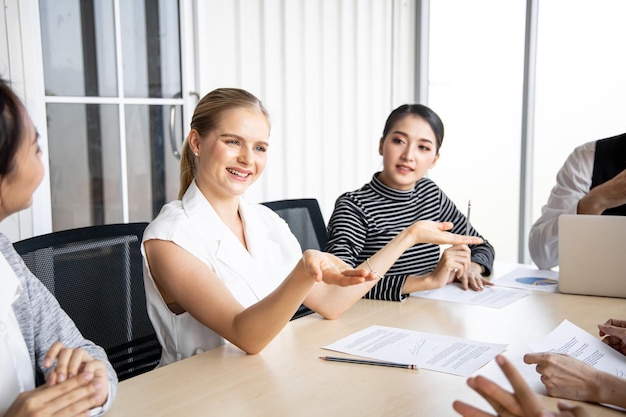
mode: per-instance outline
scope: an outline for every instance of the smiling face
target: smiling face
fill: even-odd
[[[13,159],[13,167],[11,171],[5,175],[0,177],[0,221],[12,214],[27,208],[32,204],[32,198],[33,194],[43,179],[44,173],[43,161],[41,160],[42,154],[38,144],[38,135],[32,122],[25,109],[21,106],[22,121],[23,125],[22,136],[20,140],[19,147]]]
[[[198,186],[210,202],[214,199],[231,199],[240,196],[257,180],[265,168],[267,156],[268,142],[270,127],[266,116],[258,109],[251,107],[241,107],[225,111],[221,116],[218,126],[207,133],[204,137],[200,137],[197,131],[192,130],[189,137],[189,144],[192,150],[197,156],[198,166],[195,178]]]
[[[431,126],[420,116],[408,114],[395,122],[385,137],[381,138],[379,148],[379,154],[383,156],[383,170],[378,178],[382,183],[394,189],[401,190],[410,190],[435,164],[439,157],[436,138]]]

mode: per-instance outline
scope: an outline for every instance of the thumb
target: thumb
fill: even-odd
[[[454,225],[452,222],[439,222],[438,225],[439,230],[446,231],[452,229]]]

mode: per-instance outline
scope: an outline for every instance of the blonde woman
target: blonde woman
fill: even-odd
[[[162,365],[217,347],[228,341],[250,354],[259,353],[282,329],[302,303],[325,318],[337,318],[364,294],[380,277],[366,265],[354,269],[331,254],[312,250],[302,252],[298,242],[284,221],[264,205],[247,203],[242,195],[263,173],[270,144],[270,124],[268,114],[262,103],[253,95],[242,89],[224,88],[211,91],[199,101],[195,110],[181,160],[181,185],[178,200],[168,203],[145,231],[142,247],[145,259],[145,280],[149,314],[163,348]],[[435,230],[449,240],[466,239]]]

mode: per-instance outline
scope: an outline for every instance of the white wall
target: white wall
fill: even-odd
[[[262,179],[247,195],[253,201],[308,197],[318,198],[327,221],[338,194],[362,186],[381,165],[376,146],[387,114],[399,104],[415,101],[415,0],[197,0],[192,24],[183,25],[185,32],[196,26],[197,92],[201,95],[221,85],[246,88],[263,99],[272,116],[272,133],[268,167]],[[477,0],[470,5],[462,0],[440,0],[431,3],[429,103],[443,118],[447,132],[441,160],[430,175],[463,210],[469,198],[473,200],[472,222],[496,247],[499,260],[517,262],[519,178],[524,1]],[[533,221],[544,203],[558,168],[574,144],[626,131],[625,113],[626,55],[621,53],[626,26],[615,23],[626,18],[623,0],[601,0],[591,8],[586,0],[554,0],[540,4],[534,170]],[[7,30],[0,33],[0,74],[11,79],[24,98],[43,136],[41,142],[46,152],[43,82],[37,0],[5,0],[0,17]],[[35,213],[28,211],[0,224],[14,239],[40,233],[50,221],[49,190],[47,178],[35,197]]]
[[[263,178],[246,194],[249,200],[257,202],[291,198],[313,197],[319,200],[326,221],[330,216],[336,198],[343,192],[357,188],[366,183],[380,166],[378,143],[387,114],[397,105],[414,100],[413,76],[414,72],[414,2],[397,0],[243,0],[228,2],[215,0],[197,2],[199,91],[201,96],[214,88],[227,86],[245,88],[261,98],[270,112],[272,124],[268,165]]]
[[[43,102],[44,92],[42,63],[38,20],[39,13],[37,0],[5,0],[0,3],[0,21],[6,30],[0,33],[0,76],[11,81],[11,86],[20,97],[28,109],[32,120],[36,127],[45,126],[46,120]],[[0,223],[0,232],[5,234],[12,242],[50,230],[51,218],[49,201],[50,190],[46,178],[35,193],[33,207],[11,216]],[[44,129],[40,129],[40,143],[43,153],[44,164],[47,172],[47,142]]]

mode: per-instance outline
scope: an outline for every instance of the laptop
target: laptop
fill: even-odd
[[[626,298],[626,216],[592,215],[561,215],[558,220],[559,240],[559,291],[563,293]]]

